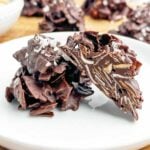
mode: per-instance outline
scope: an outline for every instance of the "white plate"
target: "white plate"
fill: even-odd
[[[138,59],[143,63],[143,66],[138,77],[137,78],[140,84],[141,90],[142,88],[144,98],[143,109],[139,111],[139,119],[137,122],[133,122],[130,116],[123,113],[110,101],[104,104],[96,109],[93,109],[86,104],[82,104],[79,109],[79,110],[75,112],[71,111],[62,112],[56,111],[54,117],[50,118],[30,117],[28,111],[17,111],[17,104],[10,104],[6,102],[5,95],[5,87],[9,85],[13,76],[17,69],[20,65],[11,55],[16,51],[25,46],[29,37],[24,37],[26,38],[17,39],[0,45],[0,49],[1,53],[0,58],[0,123],[0,144],[8,148],[19,150],[49,150],[47,149],[54,150],[100,150],[98,149],[107,150],[124,150],[142,147],[150,143],[150,99],[149,95],[150,87],[150,46],[141,42],[131,39],[123,37],[119,37],[127,44],[130,45],[131,48],[135,50],[138,55]],[[67,36],[74,33],[53,33],[48,35],[55,38],[60,41],[65,42]],[[94,98],[96,102],[102,101],[107,99],[98,91],[96,91]]]

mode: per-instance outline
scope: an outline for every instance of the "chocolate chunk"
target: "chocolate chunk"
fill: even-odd
[[[24,4],[25,2],[24,7],[22,13],[22,15],[30,17],[33,16],[43,16],[43,14],[49,10],[49,6],[52,2],[54,0],[24,0]]]
[[[6,95],[5,95],[8,101],[8,102],[12,102],[12,101],[14,98],[13,92],[13,88],[9,87],[7,87],[6,90]]]
[[[37,103],[35,103],[28,105],[28,108],[30,109],[33,108],[31,109],[37,108],[41,105],[38,101]]]
[[[38,80],[43,81],[49,81],[50,80],[52,75],[50,74],[52,73],[47,72],[43,74],[39,74],[38,79]]]
[[[40,105],[38,108],[32,109],[30,113],[32,116],[42,115],[46,116],[45,115],[51,116],[49,117],[53,116],[53,112],[51,112],[55,107],[56,109],[57,103],[49,103],[51,104],[48,103],[46,104]]]
[[[23,88],[23,83],[22,83],[20,78],[18,77],[14,79],[12,84],[11,88],[13,88],[13,97],[16,98],[20,105],[21,105],[22,109],[26,109],[27,106],[25,105],[27,105],[26,102],[25,92]]]
[[[6,88],[6,97],[9,103],[13,100],[18,100],[19,105],[19,109],[28,109],[32,112],[30,114],[33,116],[37,115],[44,116],[48,116],[50,117],[54,115],[53,110],[56,107],[63,111],[69,109],[76,110],[79,106],[80,101],[84,98],[93,94],[92,89],[88,86],[90,86],[88,77],[84,74],[83,76],[76,66],[69,61],[67,61],[62,57],[60,52],[59,52],[57,46],[56,48],[57,43],[54,44],[54,40],[48,37],[41,35],[36,35],[33,39],[29,40],[27,47],[24,48],[14,54],[14,58],[21,63],[22,67],[18,69],[18,70],[14,77],[10,86]],[[73,86],[75,82],[76,86]]]
[[[61,106],[61,110],[64,111],[68,110],[69,109],[73,109],[71,110],[76,111],[79,107],[80,101],[82,100],[81,96],[77,95],[76,96],[74,92],[73,91],[69,97],[69,100],[63,102]]]
[[[28,44],[28,48],[26,49],[23,48],[22,50],[15,53],[14,56],[20,63],[21,61],[22,66],[26,66],[30,74],[37,72],[37,71],[43,74],[47,72],[49,68],[53,68],[57,63],[60,57],[53,49],[53,47],[49,44],[51,44],[50,40],[52,39],[50,38],[46,38],[46,37],[41,35],[41,36],[38,35],[33,38],[34,39],[29,40]]]
[[[133,9],[129,8],[125,0],[85,0],[85,1],[82,7],[85,13],[89,15],[93,18],[98,19],[117,20],[122,19],[123,17],[128,15],[132,10]]]
[[[28,76],[24,76],[22,77],[26,85],[26,86],[31,94],[32,98],[33,96],[34,98],[39,100],[43,102],[47,102],[48,101],[52,102],[55,100],[52,98],[51,97],[52,90],[50,86],[43,84],[43,86],[38,86],[38,85],[34,79],[32,77]]]
[[[142,64],[136,59],[136,55],[128,46],[123,44],[123,42],[116,37],[112,35],[106,34],[101,35],[96,32],[84,32],[82,33],[76,33],[68,38],[66,45],[62,46],[61,49],[69,58],[79,69],[83,74],[87,74],[90,79],[103,93],[114,101],[118,107],[122,109],[126,112],[131,112],[134,118],[138,120],[138,115],[136,109],[141,108],[142,98],[140,89],[137,82],[134,78],[135,75],[137,75]],[[78,85],[75,89],[78,93],[82,94],[86,94],[88,90],[83,86]]]
[[[84,26],[83,13],[81,9],[76,7],[76,6],[73,0],[72,1],[68,0],[59,0],[55,1],[55,0],[49,6],[49,11],[45,13],[44,14],[44,18],[42,22],[39,25],[40,30],[44,32],[62,31],[78,31],[78,30],[82,31],[84,30]]]
[[[54,72],[59,74],[63,73],[66,69],[66,64],[62,64],[58,66],[56,66],[53,70]]]
[[[63,79],[61,83],[59,85],[55,86],[54,90],[57,96],[57,99],[59,99],[64,102],[65,101],[67,101],[71,93],[73,87],[71,86]]]
[[[143,6],[139,7],[131,13],[129,14],[128,19],[127,21],[120,25],[118,31],[116,31],[117,33],[130,37],[146,42],[150,44],[150,12],[149,14],[150,10],[150,3],[148,3]]]

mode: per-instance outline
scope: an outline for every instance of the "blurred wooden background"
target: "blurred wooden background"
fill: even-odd
[[[31,35],[40,32],[38,28],[39,21],[40,23],[42,19],[41,18],[33,17],[20,17],[18,21],[7,33],[2,36],[0,36],[0,43],[3,42],[10,40],[27,35]],[[93,30],[101,32],[106,32],[111,29],[116,29],[118,26],[122,21],[115,22],[111,22],[104,20],[94,20],[87,16],[85,18],[85,22],[86,30]],[[79,6],[82,5],[82,4],[84,0],[75,0]]]
[[[1,36],[0,37],[0,42],[3,42],[20,37],[27,35],[31,35],[36,33],[40,33],[40,32],[38,28],[39,21],[40,23],[42,19],[41,18],[33,17],[20,17],[18,21],[8,32]],[[123,21],[111,22],[104,20],[99,21],[91,19],[90,17],[86,16],[85,18],[85,22],[86,30],[93,30],[101,32],[107,32],[108,30],[115,29],[117,28],[119,24]]]

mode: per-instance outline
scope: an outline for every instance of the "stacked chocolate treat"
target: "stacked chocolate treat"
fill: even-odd
[[[37,35],[28,42],[28,46],[15,53],[14,57],[21,63],[22,67],[17,72],[12,81],[11,86],[6,88],[6,97],[9,102],[11,102],[16,99],[19,103],[19,108],[24,109],[31,109],[31,115],[41,115],[52,116],[53,114],[52,110],[57,107],[64,111],[69,109],[76,110],[78,109],[80,101],[86,97],[92,95],[93,91],[90,86],[91,82],[97,86],[106,96],[113,100],[116,105],[125,112],[130,112],[133,116],[134,119],[138,119],[138,115],[136,109],[140,108],[143,100],[142,95],[137,82],[134,78],[137,75],[142,64],[136,59],[136,54],[126,45],[116,37],[112,35],[104,34],[100,35],[96,32],[81,32],[68,37],[67,42],[64,46],[52,46],[53,40],[47,37],[41,35]]]
[[[84,15],[81,9],[77,7],[76,6],[74,2],[75,1],[69,0],[53,0],[53,1],[49,6],[49,11],[45,13],[44,14],[44,18],[42,22],[41,22],[39,26],[41,31],[44,32],[62,31],[84,31],[84,21],[83,19]]]
[[[22,15],[31,17],[32,16],[43,16],[45,12],[49,11],[49,7],[47,6],[53,1],[51,0],[24,0],[24,4],[25,2],[24,7],[22,13]]]
[[[143,100],[141,94],[138,83],[134,78],[138,73],[141,66],[141,64],[136,58],[136,54],[126,45],[120,40],[116,36],[106,34],[100,35],[96,32],[86,32],[82,33],[77,33],[69,37],[65,46],[61,47],[62,51],[68,56],[73,64],[81,71],[86,72],[92,83],[96,85],[105,95],[114,101],[117,106],[125,112],[131,112],[131,113],[135,119],[138,119],[138,115],[136,109],[140,108]]]
[[[39,25],[41,32],[45,32],[62,31],[84,31],[84,18],[83,20],[84,15],[83,11],[75,5],[74,1],[68,0],[25,0],[25,5],[23,10],[22,15],[29,16],[42,16],[44,17],[42,21]]]
[[[128,36],[142,41],[146,42],[150,44],[150,3],[146,4],[138,8],[134,11],[128,16],[128,20],[121,25],[119,26],[119,30],[117,32],[120,34]]]
[[[19,102],[19,108],[24,110],[26,109],[30,109],[31,116],[32,115],[53,116],[53,109],[57,107],[58,108],[63,111],[68,109],[77,110],[79,106],[80,101],[84,99],[85,97],[93,94],[93,92],[89,85],[90,85],[90,81],[86,74],[80,72],[75,65],[70,62],[65,60],[59,53],[57,50],[57,46],[52,46],[51,43],[54,43],[51,38],[40,35],[36,35],[35,37],[28,42],[28,46],[18,51],[14,55],[15,59],[20,62],[22,66],[19,69],[16,74],[12,81],[11,86],[6,88],[6,97],[9,102],[16,100]]]
[[[83,7],[84,12],[89,15],[93,18],[98,19],[117,20],[121,19],[126,16],[127,16],[130,11],[132,11],[132,9],[128,7],[127,2],[126,4],[126,0],[85,0]]]

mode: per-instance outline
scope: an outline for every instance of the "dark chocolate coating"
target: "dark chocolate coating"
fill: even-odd
[[[128,20],[121,25],[119,26],[119,30],[117,32],[120,34],[128,36],[139,40],[142,41],[146,42],[150,44],[150,3],[148,3],[143,6],[139,7],[128,16]]]
[[[134,118],[138,120],[138,115],[136,109],[141,108],[141,104],[143,100],[139,86],[137,82],[133,77],[138,74],[141,64],[136,58],[136,54],[126,45],[120,40],[116,37],[112,35],[106,34],[101,35],[96,32],[84,32],[82,33],[76,33],[68,38],[66,45],[62,46],[61,49],[69,58],[71,62],[79,68],[81,72],[85,71],[88,76],[93,83],[107,96],[113,100],[116,104],[116,105],[122,109],[126,112],[131,112]]]
[[[113,20],[117,20],[122,19],[125,15],[126,17],[131,10],[132,12],[132,9],[128,7],[127,2],[126,4],[126,0],[85,0],[85,1],[82,7],[85,13],[86,14],[87,14],[96,19],[102,19]]]
[[[69,109],[76,110],[78,109],[81,100],[85,99],[84,98],[93,94],[93,90],[89,86],[89,80],[86,75],[83,75],[76,66],[70,62],[65,60],[59,53],[58,49],[54,44],[52,47],[51,43],[54,43],[51,38],[40,35],[36,35],[33,39],[29,40],[27,47],[23,48],[15,53],[14,56],[22,65],[20,69],[19,69],[14,77],[10,86],[6,88],[6,97],[9,103],[16,99],[19,104],[19,108],[25,110],[30,108],[31,115],[35,115],[48,116],[50,117],[54,115],[53,109],[57,107],[61,110],[64,111]]]
[[[24,7],[22,11],[22,15],[25,16],[31,17],[34,16],[43,16],[44,14],[47,10],[49,5],[53,0],[24,0]]]
[[[43,21],[39,24],[39,27],[42,32],[46,32],[63,31],[84,31],[84,21],[83,17],[84,17],[82,10],[76,6],[73,0],[54,0],[49,7],[49,11],[45,13],[44,12],[44,17]]]

